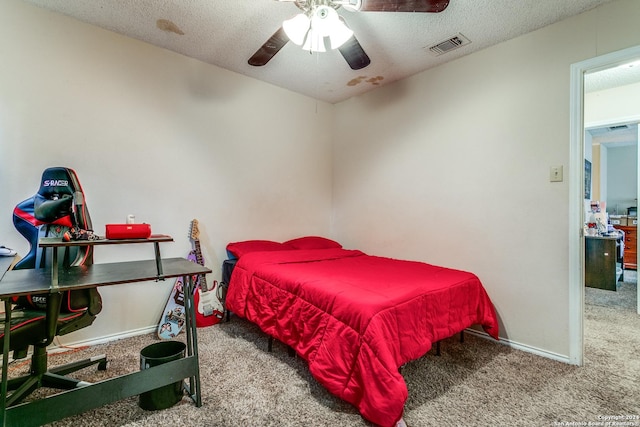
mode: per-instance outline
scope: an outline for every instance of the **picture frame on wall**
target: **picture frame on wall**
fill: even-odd
[[[589,160],[585,159],[585,163],[584,168],[585,168],[584,175],[584,188],[585,194],[584,198],[587,200],[591,200],[591,184],[592,180],[591,175],[591,163]]]

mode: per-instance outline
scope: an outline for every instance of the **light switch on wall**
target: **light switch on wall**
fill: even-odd
[[[562,182],[563,180],[563,166],[561,165],[559,166],[551,166],[550,171],[550,182]]]

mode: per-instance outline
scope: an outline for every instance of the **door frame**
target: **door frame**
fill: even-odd
[[[584,75],[589,72],[594,72],[620,65],[640,57],[640,45],[572,64],[570,68],[570,140],[569,215],[569,358],[569,362],[580,366],[584,364],[584,238],[583,232],[584,212]],[[640,301],[638,307],[640,309]]]

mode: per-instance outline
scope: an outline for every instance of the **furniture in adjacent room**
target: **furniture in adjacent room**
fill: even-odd
[[[621,242],[621,237],[599,236],[585,236],[585,286],[607,290],[616,291],[618,281],[622,276]]]
[[[620,230],[625,233],[624,245],[624,268],[626,269],[637,270],[637,226],[635,225],[630,226],[616,225],[615,224],[615,228]]]
[[[188,379],[187,392],[198,408],[202,404],[195,318],[193,299],[194,276],[211,272],[211,270],[182,258],[172,258],[164,259],[160,257],[159,243],[173,240],[170,236],[153,235],[148,239],[79,241],[75,242],[64,242],[59,238],[42,238],[38,246],[45,249],[50,248],[52,260],[58,258],[58,251],[64,252],[75,246],[87,245],[91,246],[113,244],[154,243],[155,259],[147,260],[75,266],[67,268],[59,268],[57,261],[47,268],[4,271],[0,283],[0,295],[5,307],[2,377],[2,395],[0,405],[0,425],[16,427],[37,426],[90,410],[115,401],[134,396],[174,383],[178,380]],[[186,340],[187,346],[185,357],[171,361],[136,372],[90,384],[84,383],[79,387],[64,391],[48,397],[23,403],[8,404],[12,397],[7,395],[13,380],[8,378],[8,367],[12,336],[10,326],[12,315],[12,302],[15,298],[28,295],[50,297],[73,291],[94,289],[98,287],[145,281],[156,281],[182,276],[185,287]],[[46,315],[48,324],[56,324],[58,312],[54,310]],[[0,267],[7,268],[9,263],[3,262]]]

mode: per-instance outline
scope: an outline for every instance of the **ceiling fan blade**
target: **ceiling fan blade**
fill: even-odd
[[[289,40],[283,28],[281,27],[260,47],[248,61],[249,64],[253,66],[263,66],[267,64]]]
[[[449,4],[449,0],[362,0],[362,5],[359,11],[373,11],[396,12],[419,12],[438,13],[444,11]]]
[[[361,46],[354,35],[341,46],[338,49],[346,61],[349,65],[351,69],[356,70],[364,68],[370,64],[370,59]]]

